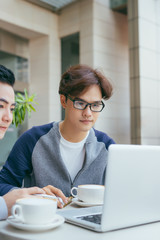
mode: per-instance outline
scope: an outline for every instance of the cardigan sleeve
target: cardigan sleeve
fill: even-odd
[[[0,197],[0,220],[6,219],[8,215],[8,211],[6,203],[3,197]]]
[[[21,187],[22,185],[23,180],[26,174],[30,174],[32,171],[31,157],[33,149],[33,142],[29,134],[27,132],[21,136],[17,141],[14,146],[5,164],[0,172],[0,196],[2,196],[8,192],[13,188]]]
[[[5,164],[0,172],[0,196],[2,196],[8,192],[12,189],[22,187],[22,185],[23,181],[26,176],[31,174],[33,170],[32,163],[32,154],[34,150],[34,148],[39,139],[49,131],[53,127],[53,123],[34,127],[22,134],[22,136],[18,139],[13,148]]]

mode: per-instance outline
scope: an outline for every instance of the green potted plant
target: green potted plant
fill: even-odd
[[[29,117],[30,117],[32,111],[36,111],[34,107],[33,108],[33,104],[37,104],[38,103],[34,101],[36,94],[31,94],[33,95],[29,96],[27,91],[25,88],[24,93],[25,94],[18,93],[15,95],[15,99],[16,105],[15,109],[13,113],[13,122],[11,123],[15,124],[16,127],[24,122],[26,114],[27,112]]]

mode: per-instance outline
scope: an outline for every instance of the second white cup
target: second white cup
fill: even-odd
[[[77,189],[77,187],[73,187],[71,190],[71,193],[73,197],[75,197],[84,202],[92,204],[103,204],[104,190],[104,186],[102,185],[90,184],[87,184],[83,185],[79,185]]]

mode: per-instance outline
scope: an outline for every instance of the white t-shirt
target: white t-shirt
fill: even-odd
[[[6,219],[8,215],[8,211],[6,203],[3,197],[0,197],[0,220]]]
[[[81,142],[73,143],[68,141],[64,139],[62,135],[61,134],[60,145],[60,150],[62,158],[69,173],[72,180],[73,181],[75,177],[80,170],[82,168],[85,156],[85,150],[84,146],[89,133],[89,131],[87,135]]]

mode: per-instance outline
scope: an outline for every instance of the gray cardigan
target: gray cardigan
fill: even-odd
[[[73,186],[77,186],[81,184],[104,184],[104,180],[108,153],[107,149],[110,144],[115,142],[105,134],[92,128],[87,138],[85,145],[85,157],[83,166],[76,176],[73,182],[72,181],[60,154],[60,142],[59,123],[55,122],[49,124],[32,128],[22,135],[16,143],[5,165],[0,173],[0,194],[4,194],[6,187],[9,190],[14,187],[21,187],[24,178],[24,187],[36,186],[43,187],[47,185],[52,185],[62,190],[66,196],[70,196],[70,191]],[[4,180],[6,177],[7,185]]]

